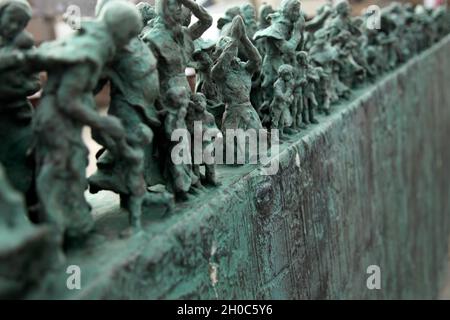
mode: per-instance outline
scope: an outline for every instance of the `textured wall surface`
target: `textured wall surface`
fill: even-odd
[[[78,250],[69,251],[67,261],[49,276],[42,287],[30,294],[30,298],[42,297],[61,298],[224,298],[285,298],[290,299],[345,298],[436,298],[442,281],[450,227],[450,89],[450,37],[373,84],[355,92],[351,101],[335,106],[333,114],[328,118],[320,117],[320,123],[283,144],[280,172],[274,176],[263,176],[257,168],[248,167],[219,169],[225,185],[217,189],[210,189],[199,197],[179,206],[176,213],[161,220],[147,213],[146,233],[132,238],[120,238],[116,234],[126,226],[126,215],[118,211],[116,199],[108,194],[94,202],[100,207],[96,234]],[[71,264],[78,264],[82,271],[82,290],[67,291],[65,268]],[[368,265],[380,265],[382,290],[369,291],[366,286]]]

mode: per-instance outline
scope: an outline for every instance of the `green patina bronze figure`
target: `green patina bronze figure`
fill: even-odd
[[[264,91],[261,87],[263,80],[263,75],[259,72],[253,76],[253,81],[251,95],[251,100],[252,104],[257,111],[264,125],[270,126],[270,118],[268,104],[264,105]],[[259,11],[258,18],[258,22],[257,29],[261,30],[265,29],[269,27],[271,23],[271,16],[275,11],[271,5],[266,4],[262,4]],[[264,58],[266,54],[267,38],[260,38],[254,41],[255,45],[257,48],[262,58]],[[262,109],[263,106],[266,109]]]
[[[275,13],[275,11],[271,5],[266,4],[262,4],[259,10],[257,30],[263,30],[271,26],[271,15]],[[259,51],[262,56],[265,56],[265,52],[267,44],[266,43],[266,38],[260,38],[255,42],[257,47]]]
[[[120,119],[126,133],[125,141],[120,145],[115,144],[110,146],[107,140],[103,141],[102,136],[93,131],[93,137],[106,147],[97,154],[97,163],[98,171],[89,178],[90,190],[94,194],[101,190],[110,190],[120,194],[122,207],[128,212],[131,226],[136,230],[140,230],[143,201],[151,202],[153,196],[157,196],[147,191],[147,184],[151,186],[156,184],[161,180],[157,163],[158,159],[153,157],[153,143],[154,133],[161,125],[155,105],[155,101],[159,96],[159,81],[156,60],[149,48],[142,40],[137,37],[130,41],[127,46],[118,50],[113,60],[104,71],[103,81],[110,81],[111,102],[109,107],[108,114]],[[103,7],[110,2],[124,0],[104,0],[97,3],[97,15],[101,16]],[[164,194],[159,196],[168,197]]]
[[[322,68],[324,76],[319,86],[322,88],[319,93],[320,107],[325,113],[328,113],[330,109],[330,104],[338,101],[339,97],[336,88],[336,82],[331,80],[333,72],[333,64],[337,63],[338,57],[338,52],[336,48],[332,46],[328,40],[328,32],[324,29],[320,29],[315,34],[314,42],[309,51],[310,58],[313,65]]]
[[[252,86],[252,78],[255,73],[258,72],[261,65],[261,57],[258,51],[246,34],[245,26],[241,17],[237,16],[233,20],[229,36],[222,37],[216,46],[216,53],[217,59],[212,70],[212,76],[226,104],[226,109],[223,118],[221,130],[226,138],[226,129],[234,130],[239,129],[247,130],[252,129],[258,130],[263,128],[259,117],[250,100],[250,93]],[[238,48],[241,46],[245,51],[245,55],[250,59],[247,61],[242,61],[238,56]]]
[[[270,14],[271,24],[267,29],[259,30],[254,37],[255,41],[265,38],[266,42],[265,56],[262,66],[262,79],[261,88],[264,92],[264,103],[268,105],[272,101],[273,93],[273,85],[276,80],[279,67],[284,64],[289,64],[293,65],[295,62],[295,53],[301,45],[305,23],[305,19],[300,9],[300,2],[297,0],[283,0],[279,11],[271,15]]]
[[[316,97],[316,85],[320,79],[316,68],[311,64],[309,56],[306,52],[299,52],[297,55],[297,67],[303,69],[303,75],[306,79],[303,89],[302,96],[303,102],[301,111],[302,121],[305,125],[318,123],[314,115],[314,110],[318,108],[318,103]]]
[[[291,111],[293,123],[293,129],[296,130],[302,129],[306,129],[306,125],[302,121],[301,117],[304,104],[304,90],[308,81],[307,76],[307,69],[305,68],[305,64],[307,53],[302,51],[296,54],[294,91],[293,92],[294,100],[291,106]]]
[[[212,18],[203,7],[191,0],[161,0],[156,3],[158,16],[155,20],[153,27],[147,33],[142,35],[142,39],[149,45],[157,60],[161,93],[157,103],[160,109],[169,119],[164,121],[164,125],[170,125],[171,128],[164,128],[165,147],[161,143],[161,153],[166,160],[165,164],[169,167],[164,170],[169,188],[176,194],[179,199],[186,199],[187,194],[195,183],[189,184],[193,177],[192,169],[186,164],[174,164],[170,159],[171,152],[176,143],[170,139],[175,118],[179,119],[183,112],[178,112],[182,109],[187,110],[191,92],[185,73],[185,68],[193,62],[194,43],[212,24]],[[191,13],[198,18],[197,22],[190,26],[186,26]],[[189,12],[188,19],[185,13],[186,8]],[[180,101],[173,99],[180,96]]]
[[[216,175],[216,166],[214,162],[214,158],[205,160],[205,153],[212,155],[213,145],[214,141],[220,133],[220,131],[217,126],[214,117],[207,109],[207,98],[201,93],[195,93],[191,99],[187,113],[186,120],[187,128],[191,135],[191,154],[193,162],[193,170],[195,175],[201,178],[201,181],[205,184],[216,186],[221,185]],[[201,174],[200,166],[204,166],[205,174]]]
[[[236,16],[241,15],[241,8],[238,6],[234,6],[230,8],[228,8],[225,12],[224,17],[219,18],[217,24],[217,28],[221,31],[221,35],[225,35],[228,34],[231,24],[233,20]]]
[[[109,149],[126,148],[125,131],[118,118],[101,116],[95,109],[93,93],[105,67],[124,46],[134,37],[138,35],[142,27],[140,14],[135,7],[128,3],[114,0],[103,8],[101,16],[94,20],[82,20],[81,28],[72,36],[62,40],[43,44],[35,54],[28,56],[34,67],[48,71],[48,79],[41,102],[35,115],[34,126],[37,172],[36,186],[44,221],[52,223],[61,234],[65,234],[68,239],[84,237],[93,227],[93,219],[90,213],[90,206],[84,197],[84,193],[88,186],[85,171],[88,161],[86,148],[82,139],[82,128],[86,125],[97,131],[96,135]]]
[[[175,106],[182,105],[174,112],[168,112],[165,117],[164,128],[166,137],[171,137],[177,131],[182,133],[180,140],[176,141],[171,140],[171,153],[166,155],[165,162],[172,164],[165,167],[166,175],[171,179],[169,182],[173,187],[175,194],[179,200],[188,200],[188,193],[193,191],[197,188],[201,188],[201,184],[200,177],[195,175],[192,164],[191,147],[186,119],[187,113],[187,109],[184,105],[189,106],[190,98],[189,92],[182,87],[177,86],[170,89],[167,93],[167,102],[171,106]],[[174,161],[173,153],[178,151],[177,155],[181,161],[178,163]]]
[[[330,74],[325,71],[322,67],[317,67],[316,70],[319,77],[318,82],[316,86],[316,97],[318,104],[318,109],[319,113],[323,113],[326,115],[330,115],[331,99],[331,87]]]
[[[353,88],[357,82],[361,82],[365,79],[366,75],[366,70],[360,65],[356,61],[354,57],[353,53],[355,49],[358,45],[351,33],[347,31],[343,31],[334,39],[336,43],[336,47],[338,51],[339,57],[338,61],[339,63],[339,78],[342,83],[349,88]]]
[[[4,166],[11,182],[17,190],[27,195],[27,205],[34,205],[33,186],[33,174],[34,166],[30,151],[32,140],[32,131],[31,124],[33,113],[33,109],[27,97],[32,95],[40,89],[39,76],[31,70],[30,65],[25,57],[27,53],[34,50],[34,41],[32,36],[24,30],[32,16],[31,8],[26,0],[0,0],[0,138],[2,142],[0,148],[0,161]]]
[[[306,22],[305,27],[305,37],[303,50],[309,50],[315,41],[317,32],[324,29],[324,25],[329,21],[335,12],[335,10],[333,6],[332,1],[328,1],[318,9],[315,16],[311,20]]]
[[[271,116],[271,129],[279,129],[281,138],[285,128],[290,127],[292,123],[291,106],[294,101],[294,88],[295,86],[294,69],[291,65],[281,65],[278,72],[278,78],[274,85],[274,97],[270,106]]]
[[[346,0],[341,0],[336,3],[334,10],[335,14],[329,19],[327,19],[323,27],[327,30],[330,36],[332,43],[334,43],[333,38],[338,37],[341,32],[349,32],[353,34],[358,34],[360,33],[359,29],[355,28],[352,23],[351,14],[351,8],[349,2]]]
[[[243,19],[247,34],[249,38],[249,39],[253,39],[254,35],[257,31],[258,30],[258,26],[255,7],[248,3],[244,4],[240,7],[241,15]]]
[[[200,39],[195,40],[195,48],[193,56],[193,67],[196,71],[196,87],[195,92],[204,94],[207,100],[207,110],[215,117],[217,126],[220,127],[221,125],[223,114],[225,110],[225,105],[224,100],[220,93],[217,86],[214,81],[211,72],[214,62],[215,41]]]
[[[86,237],[94,229],[94,218],[85,196],[89,187],[91,193],[108,190],[120,195],[121,209],[129,214],[130,226],[126,231],[142,231],[143,213],[156,215],[157,207],[171,208],[175,200],[194,200],[180,205],[180,212],[199,203],[199,215],[187,219],[209,216],[207,197],[213,196],[204,186],[219,186],[224,175],[227,183],[241,178],[247,167],[234,171],[229,167],[220,172],[216,166],[216,146],[225,147],[225,156],[233,155],[238,164],[250,163],[251,136],[273,130],[271,137],[295,133],[331,114],[332,104],[350,97],[353,88],[364,85],[436,43],[450,32],[449,11],[443,7],[436,10],[395,2],[382,10],[380,29],[371,29],[368,23],[369,16],[351,17],[349,1],[328,2],[318,10],[316,17],[306,23],[299,0],[283,0],[278,12],[268,5],[262,5],[257,19],[253,5],[247,4],[229,9],[217,24],[222,34],[217,42],[201,38],[214,21],[207,11],[194,0],[158,0],[155,7],[143,2],[135,6],[124,0],[98,0],[96,19],[83,19],[78,30],[66,38],[35,47],[33,37],[24,30],[33,15],[26,0],[0,0],[0,200],[0,297],[34,297],[40,293],[54,290],[59,293],[64,248],[69,263],[91,251],[95,254],[117,229],[109,214],[97,224],[99,232],[94,237]],[[134,258],[116,261],[110,251],[104,261],[121,271],[142,257],[147,264],[139,263],[139,269],[152,277],[155,253],[161,260],[179,254],[168,247],[141,254],[141,236],[115,242],[132,247]],[[150,236],[173,240],[182,248],[196,244],[184,229],[183,220],[174,218],[148,228]],[[91,129],[93,139],[103,147],[97,154],[97,171],[87,179],[88,151],[82,134],[85,127]],[[109,83],[110,102],[106,116],[96,110],[94,96]],[[41,89],[37,72],[46,71],[48,76],[40,103],[34,112],[27,98]],[[256,191],[257,202],[269,203],[277,192],[274,183],[267,181],[269,193]],[[291,175],[291,150],[290,146],[281,158],[284,172]],[[195,89],[189,85],[186,68],[196,69]],[[318,167],[304,167],[297,156],[296,163],[302,174],[314,173]],[[247,175],[252,179],[268,172],[264,165]],[[307,153],[311,143],[306,141],[294,151]],[[184,266],[192,264],[181,256],[175,259]],[[401,88],[407,79],[388,85]],[[41,283],[41,277],[49,270],[52,274]],[[160,234],[172,228],[169,237]],[[288,207],[288,198],[279,199]],[[211,225],[223,220],[210,219]],[[214,256],[216,249],[214,245],[209,258]],[[97,202],[97,195],[87,197]],[[209,231],[195,241],[210,235]],[[98,289],[95,284],[86,291]]]
[[[14,189],[7,176],[2,164],[0,164],[0,299],[15,299],[23,297],[29,290],[37,287],[41,282],[43,277],[53,267],[58,267],[63,260],[51,229],[46,226],[35,226],[30,223],[26,216],[27,212],[24,198],[21,193]]]

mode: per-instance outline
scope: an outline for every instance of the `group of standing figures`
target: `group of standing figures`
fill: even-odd
[[[121,205],[129,214],[131,230],[140,230],[143,205],[154,204],[170,207],[174,199],[182,201],[205,186],[218,184],[214,165],[173,164],[171,153],[177,142],[172,141],[171,134],[175,129],[184,129],[193,135],[196,123],[202,123],[202,130],[215,129],[224,132],[228,129],[278,129],[281,134],[290,134],[316,123],[315,112],[329,114],[331,105],[342,98],[348,98],[352,88],[389,70],[436,42],[450,31],[449,16],[445,8],[433,10],[394,3],[380,12],[380,28],[369,28],[367,23],[371,16],[351,17],[349,4],[346,0],[322,6],[314,19],[307,21],[298,0],[284,0],[278,10],[263,4],[258,16],[251,5],[231,8],[217,24],[222,33],[218,42],[202,39],[204,32],[212,26],[213,20],[204,8],[192,0],[158,0],[155,8],[145,2],[135,6],[124,0],[98,0],[95,18],[82,20],[80,29],[69,37],[35,47],[31,36],[25,30],[33,12],[26,0],[0,0],[0,161],[13,188],[26,195],[30,219],[35,223],[48,223],[67,239],[80,239],[93,229],[94,222],[84,194],[88,187],[92,193],[108,189],[121,195]],[[93,139],[104,147],[97,155],[97,172],[87,179],[85,172],[88,161],[88,151],[82,139],[82,128],[91,127]],[[106,84],[110,83],[110,105],[106,116],[97,113],[94,97]],[[40,89],[38,74],[44,71],[48,74],[39,106],[34,110],[26,98]],[[189,67],[196,69],[196,87],[193,91],[184,72]],[[197,21],[191,24],[192,15]],[[164,185],[164,189],[154,187]]]

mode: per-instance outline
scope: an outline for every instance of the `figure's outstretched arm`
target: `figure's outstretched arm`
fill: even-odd
[[[207,11],[203,7],[192,0],[179,0],[182,5],[189,9],[192,13],[198,20],[196,23],[189,27],[189,32],[193,40],[197,39],[201,37],[205,31],[211,27],[213,23],[213,19]]]
[[[331,8],[326,5],[322,8],[322,9],[321,13],[315,16],[312,20],[308,21],[305,25],[305,30],[309,32],[314,32],[322,28],[324,25],[329,16],[331,15],[333,11],[332,12]]]
[[[109,116],[101,116],[95,109],[88,105],[84,105],[86,101],[82,100],[88,94],[93,94],[89,91],[92,90],[90,83],[91,79],[87,75],[92,74],[92,70],[87,65],[78,65],[67,71],[60,84],[57,94],[58,107],[69,117],[74,118],[75,120],[87,125],[94,129],[104,132],[114,138],[123,138],[125,134],[124,129],[120,122],[117,118]]]

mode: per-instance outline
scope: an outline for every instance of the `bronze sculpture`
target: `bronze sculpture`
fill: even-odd
[[[218,42],[200,38],[212,24],[212,18],[202,6],[191,0],[160,0],[155,7],[142,3],[135,7],[122,0],[99,0],[97,19],[82,20],[81,28],[68,38],[43,44],[36,50],[32,38],[24,29],[31,16],[30,8],[25,0],[0,0],[0,132],[2,140],[0,159],[5,172],[0,167],[0,186],[4,210],[0,216],[2,245],[24,230],[37,231],[27,219],[32,209],[25,210],[19,194],[28,196],[28,205],[34,205],[33,188],[37,190],[39,215],[30,220],[50,229],[52,235],[42,235],[42,243],[68,240],[63,243],[81,247],[95,226],[90,207],[84,196],[89,183],[91,193],[107,189],[120,195],[122,208],[128,213],[132,230],[139,232],[143,213],[152,211],[146,206],[156,204],[171,208],[173,199],[204,201],[189,195],[211,192],[205,185],[218,186],[222,179],[214,163],[204,158],[205,153],[210,153],[220,135],[220,128],[227,144],[228,132],[240,132],[278,130],[282,135],[295,133],[331,114],[333,104],[351,95],[355,86],[362,86],[428,47],[449,33],[448,11],[443,8],[434,10],[397,4],[382,10],[382,29],[372,30],[364,26],[364,18],[351,18],[348,3],[342,0],[337,6],[325,5],[313,20],[305,22],[298,0],[284,0],[279,11],[265,5],[257,22],[253,6],[248,5],[231,9],[222,21],[222,34]],[[86,179],[87,152],[82,135],[83,126],[91,127],[94,139],[104,147],[97,155],[97,173]],[[93,97],[107,82],[111,85],[110,104],[106,117],[97,112]],[[38,109],[34,113],[27,97],[39,90],[38,71],[47,71],[48,77]],[[195,90],[191,90],[185,72],[187,67],[193,67],[197,73]],[[245,141],[237,144],[238,149],[248,149]],[[174,132],[185,133],[174,140]],[[192,14],[199,22],[190,24]],[[30,155],[35,156],[36,172],[32,161]],[[174,154],[184,161],[174,161]]]
[[[34,39],[25,29],[32,15],[31,8],[26,0],[1,0],[0,5],[0,127],[0,138],[2,142],[0,148],[0,162],[6,167],[6,173],[14,187],[20,192],[28,194],[28,205],[33,205],[33,181],[34,167],[30,152],[32,144],[32,133],[31,122],[33,114],[33,109],[27,98],[40,90],[39,77],[31,68],[25,57],[28,52],[34,51]]]
[[[34,128],[36,143],[37,180],[36,187],[45,221],[54,224],[58,231],[70,238],[80,238],[93,229],[93,219],[90,213],[90,206],[83,197],[87,186],[87,180],[85,176],[85,169],[87,165],[87,151],[81,136],[81,131],[84,125],[89,125],[108,146],[120,147],[124,146],[125,136],[124,128],[117,118],[100,116],[95,109],[93,98],[93,92],[101,76],[103,70],[114,54],[129,42],[131,38],[136,37],[142,27],[139,13],[135,7],[121,1],[115,1],[105,5],[101,16],[94,20],[85,20],[82,24],[82,28],[70,38],[44,44],[29,58],[35,67],[48,71],[48,78],[43,97],[34,119]],[[57,133],[58,139],[54,138]]]

